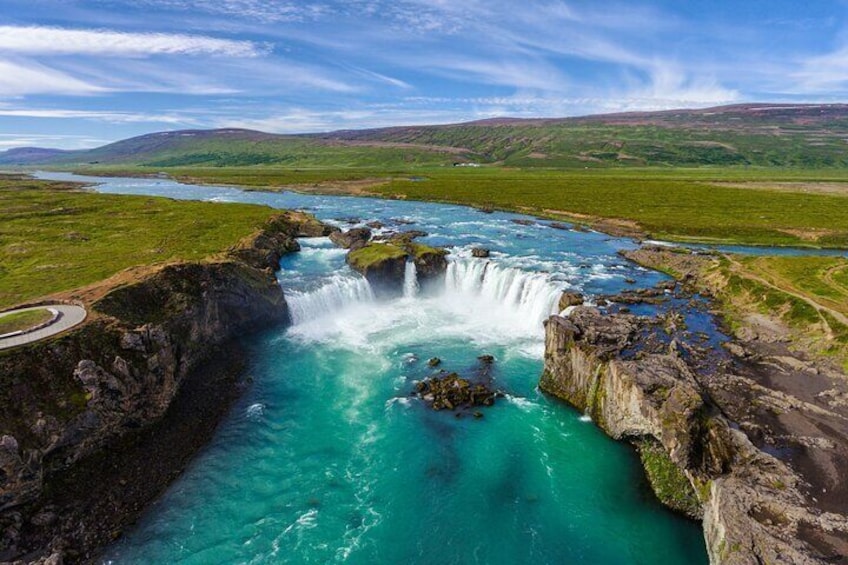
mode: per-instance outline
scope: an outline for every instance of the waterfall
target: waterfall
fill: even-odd
[[[419,291],[419,284],[417,278],[417,268],[413,260],[407,260],[405,267],[403,289],[403,298],[411,298],[416,297]]]
[[[461,259],[449,262],[445,279],[445,295],[465,299],[482,299],[485,307],[511,311],[525,327],[540,330],[545,319],[556,312],[562,289],[550,280],[547,274],[530,272],[503,266],[487,261]]]
[[[315,290],[307,291],[291,291],[285,294],[290,311],[293,325],[323,317],[351,304],[374,301],[374,295],[369,284],[364,278],[338,275],[334,275],[328,283]]]

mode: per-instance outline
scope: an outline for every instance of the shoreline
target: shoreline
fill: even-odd
[[[625,314],[594,314],[583,310],[576,318],[553,316],[547,324],[546,368],[541,388],[587,412],[608,435],[640,444],[644,436],[661,445],[660,453],[682,474],[675,487],[653,485],[660,499],[679,511],[680,485],[688,482],[705,515],[704,529],[712,563],[844,563],[848,554],[848,486],[840,476],[848,464],[848,377],[830,361],[791,350],[794,338],[770,333],[771,328],[741,330],[721,313],[716,313],[731,339],[719,350],[707,350],[705,359],[692,339],[675,330],[668,346],[658,346],[635,329],[651,323]],[[673,273],[684,293],[705,293],[712,306],[720,311],[727,306],[697,278],[703,257],[664,249],[640,249],[623,255],[648,268]],[[631,347],[642,351],[633,358],[627,352]],[[643,457],[647,471],[650,463]]]
[[[588,215],[564,210],[544,209],[519,206],[494,206],[489,204],[458,201],[449,199],[415,199],[403,194],[388,194],[360,188],[347,188],[345,183],[358,183],[362,181],[326,181],[327,187],[322,187],[320,182],[311,186],[295,185],[263,186],[217,182],[187,175],[172,175],[165,170],[166,178],[175,182],[205,186],[217,186],[242,190],[248,192],[291,192],[299,194],[312,194],[426,202],[469,207],[485,212],[496,211],[526,215],[542,220],[564,221],[614,237],[630,238],[640,241],[654,239],[655,235],[648,232],[635,220],[620,218]],[[796,244],[780,244],[742,241],[734,239],[721,239],[670,234],[656,235],[659,240],[681,245],[690,245],[742,247],[833,251],[848,251],[848,246],[824,246],[804,243],[800,241]],[[86,171],[77,169],[61,171],[86,176],[109,178],[157,178],[160,172],[147,173],[127,171],[123,173],[111,172]],[[391,182],[396,177],[389,177],[373,184],[374,186]]]
[[[11,408],[0,416],[3,433],[0,443],[0,560],[15,563],[89,562],[163,492],[208,441],[242,388],[238,378],[246,365],[240,339],[250,334],[289,323],[288,306],[274,273],[281,255],[299,249],[296,236],[323,235],[331,228],[302,213],[286,212],[274,215],[265,226],[220,255],[203,262],[184,262],[133,270],[130,283],[119,276],[80,291],[92,316],[80,326],[55,337],[0,353],[1,401]]]

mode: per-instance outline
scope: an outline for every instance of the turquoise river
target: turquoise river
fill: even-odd
[[[250,386],[194,463],[122,538],[105,552],[103,563],[196,564],[220,563],[491,564],[696,564],[708,562],[700,526],[664,509],[651,493],[632,447],[608,439],[587,417],[537,389],[543,358],[543,319],[555,312],[561,290],[570,289],[593,296],[657,284],[662,276],[630,264],[616,253],[636,244],[597,233],[553,228],[547,222],[508,213],[487,214],[471,208],[417,202],[242,191],[233,188],[192,186],[161,179],[86,178],[45,172],[42,177],[97,182],[97,191],[219,201],[239,201],[306,210],[343,228],[380,220],[381,232],[414,229],[428,232],[423,243],[451,246],[446,281],[419,289],[413,268],[407,270],[403,298],[376,301],[366,281],[345,266],[345,253],[323,238],[301,240],[302,250],[283,259],[278,276],[293,314],[292,326],[251,338]],[[433,373],[427,359],[439,356],[444,369],[471,376],[483,370],[478,355],[494,355],[490,378],[507,396],[485,411],[483,419],[432,411],[410,396],[417,381]],[[474,245],[492,249],[490,259],[471,258]]]

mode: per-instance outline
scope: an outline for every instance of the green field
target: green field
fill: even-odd
[[[781,319],[790,326],[802,331],[806,338],[817,337],[832,352],[844,350],[848,343],[848,259],[837,257],[762,257],[734,256],[723,260],[721,267],[729,282],[726,290],[730,303],[749,302],[763,314]]]
[[[0,314],[0,335],[8,333],[26,330],[48,321],[52,318],[53,314],[46,309],[42,308],[41,309],[29,310],[7,314]]]
[[[327,191],[361,193],[362,188],[373,195],[445,202],[519,211],[555,218],[557,213],[587,215],[587,224],[598,217],[635,221],[652,237],[687,242],[848,248],[848,170],[762,169],[749,168],[643,169],[601,169],[583,170],[429,167],[412,167],[403,169],[341,168],[290,169],[270,167],[212,168],[169,168],[168,174],[190,182],[232,184],[260,190],[286,189]],[[140,174],[146,171],[142,168],[97,168],[93,172]],[[818,192],[824,184],[834,189],[827,193]]]
[[[0,177],[0,308],[61,291],[73,289],[102,280],[128,267],[180,260],[199,260],[228,248],[266,221],[271,214],[270,208],[249,205],[182,202],[161,198],[109,195],[80,191],[66,185],[5,177]]]

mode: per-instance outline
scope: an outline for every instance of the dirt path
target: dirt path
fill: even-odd
[[[848,316],[813,299],[807,295],[803,294],[795,288],[790,285],[780,286],[754,273],[730,256],[727,256],[730,262],[731,270],[737,275],[741,277],[750,279],[763,285],[794,297],[805,302],[817,311],[822,321],[827,329],[828,337],[833,338],[833,332],[827,319],[821,312],[825,312],[843,325],[848,325]]]
[[[848,269],[848,266],[844,265],[837,265],[828,269],[822,273],[823,280],[835,290],[848,298],[848,289],[833,278],[835,273]]]

